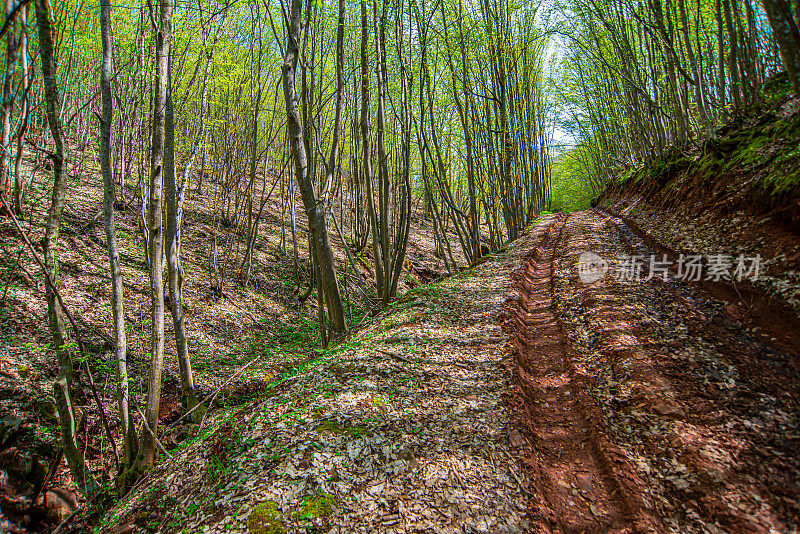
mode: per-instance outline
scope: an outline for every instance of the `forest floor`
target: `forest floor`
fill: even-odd
[[[800,386],[798,328],[780,300],[761,296],[747,284],[685,282],[644,268],[638,280],[618,279],[624,256],[676,255],[645,229],[647,209],[638,209],[639,222],[594,209],[570,214],[544,215],[508,248],[451,277],[410,290],[377,317],[367,318],[352,336],[326,350],[314,349],[309,323],[283,324],[271,331],[240,333],[240,363],[255,361],[235,387],[226,388],[201,427],[177,424],[169,410],[163,411],[164,441],[171,453],[96,524],[93,531],[112,534],[223,532],[262,534],[288,532],[800,532]],[[768,259],[771,227],[752,223],[745,236],[763,238],[764,246],[756,251]],[[601,257],[599,277],[586,279],[580,267],[585,251]],[[672,237],[703,231],[689,221],[672,227]],[[800,250],[800,241],[786,236],[780,248],[788,258]],[[78,519],[68,533],[88,530]],[[719,253],[735,253],[735,243]]]
[[[251,393],[291,375],[317,354],[312,349],[320,345],[315,295],[302,303],[297,295],[307,287],[309,275],[304,216],[297,199],[298,281],[295,277],[289,212],[281,204],[281,186],[277,184],[263,209],[250,280],[246,287],[236,281],[246,238],[245,227],[222,223],[219,208],[213,209],[221,185],[206,180],[203,193],[190,195],[185,204],[182,255],[185,274],[184,307],[195,380],[202,399],[226,385],[214,398],[215,406],[232,406],[247,402]],[[82,501],[74,491],[59,444],[59,435],[52,396],[52,381],[57,371],[50,344],[42,273],[8,218],[0,218],[0,461],[0,532],[41,531],[59,522]],[[73,147],[72,154],[81,154],[72,167],[60,243],[61,293],[80,326],[94,377],[115,435],[117,414],[112,387],[114,375],[110,289],[104,231],[100,214],[103,190],[98,166],[91,151]],[[141,405],[144,401],[149,360],[149,278],[143,252],[141,216],[132,186],[125,191],[129,207],[115,212],[123,277],[129,365],[134,396]],[[435,253],[432,223],[417,213],[413,219],[414,228],[399,286],[401,292],[448,274],[445,264]],[[101,481],[110,484],[115,472],[113,457],[93,402],[87,399],[80,409],[85,416],[78,429],[90,468]],[[180,416],[180,395],[171,319],[167,310],[165,371],[160,420],[166,427]],[[27,197],[31,210],[21,224],[40,256],[49,188],[46,171],[37,172]],[[348,316],[355,327],[368,323],[352,269],[342,267],[339,278],[348,301]],[[370,247],[355,257],[370,286]],[[334,235],[332,241],[338,266],[348,265],[341,241]],[[217,262],[223,282],[222,293],[212,286],[215,242]],[[185,437],[185,427],[164,438],[171,447]],[[267,176],[266,192],[271,190],[279,177]],[[456,262],[465,263],[458,247],[453,249]],[[33,155],[25,153],[27,163],[33,166]],[[335,206],[339,220],[349,220]],[[351,240],[349,224],[343,230]],[[259,177],[254,190],[263,188]]]
[[[655,276],[638,280],[618,280],[619,258],[634,254],[646,257],[658,251],[653,237],[598,209],[541,217],[522,238],[474,267],[442,281],[412,290],[350,339],[317,356],[276,388],[253,389],[254,400],[213,414],[206,428],[187,440],[102,520],[100,532],[245,532],[249,533],[312,532],[797,532],[800,527],[800,375],[796,336],[774,338],[767,328],[774,316],[766,312],[778,302],[728,301],[702,284]],[[607,270],[597,279],[582,279],[581,254],[588,251],[608,260]]]
[[[514,456],[511,443],[523,437],[513,429],[509,442],[509,412],[502,407],[503,395],[510,388],[511,372],[504,368],[507,335],[502,330],[504,299],[512,285],[510,274],[520,264],[531,243],[523,238],[505,252],[488,258],[482,264],[441,281],[408,292],[369,325],[331,350],[320,352],[308,366],[275,389],[260,391],[252,402],[215,416],[205,433],[181,450],[171,461],[163,461],[148,478],[105,519],[103,532],[116,532],[119,527],[142,531],[181,532],[455,532],[467,525],[478,532],[527,532],[525,478]]]
[[[245,233],[240,227],[220,225],[211,208],[216,185],[188,199],[183,249],[190,349],[201,395],[214,405],[200,426],[182,422],[174,348],[168,346],[160,434],[169,454],[101,518],[75,515],[64,532],[132,533],[505,532],[800,532],[800,277],[800,238],[766,214],[681,212],[682,206],[646,198],[631,190],[602,197],[598,208],[569,214],[542,215],[516,242],[450,277],[434,250],[430,221],[416,217],[399,299],[374,317],[363,315],[354,283],[350,284],[354,332],[326,350],[320,349],[314,300],[298,301],[291,254],[280,243],[292,233],[277,197],[266,203],[251,282],[245,287],[235,281]],[[55,372],[39,270],[6,219],[0,223],[3,311],[0,322],[0,532],[46,532],[80,504],[60,453],[50,389]],[[63,292],[92,349],[90,363],[111,421],[115,420],[108,278],[103,231],[97,215],[102,188],[96,166],[87,159],[73,173],[62,238]],[[133,391],[141,403],[147,374],[149,283],[143,257],[138,210],[118,211]],[[680,281],[677,269],[679,255],[713,255],[743,256],[761,259],[760,279]],[[80,432],[91,470],[111,486],[115,465],[94,406],[87,400]],[[225,270],[222,294],[211,285],[214,241]],[[29,215],[23,227],[36,244],[43,230],[41,209]],[[31,205],[44,206],[48,186],[34,181]],[[625,277],[626,259],[641,257],[641,269]],[[339,265],[347,265],[339,239],[333,239]],[[358,262],[369,279],[369,250]],[[300,276],[308,278],[301,246]],[[649,265],[651,255],[666,263]]]

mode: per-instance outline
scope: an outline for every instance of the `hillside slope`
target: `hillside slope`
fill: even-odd
[[[623,218],[672,251],[686,255],[702,255],[707,263],[709,256],[728,256],[734,260],[741,255],[750,258],[760,256],[759,275],[738,283],[738,288],[752,297],[772,299],[775,306],[784,306],[791,316],[800,311],[800,98],[791,95],[786,79],[777,78],[767,87],[763,104],[733,118],[716,132],[716,137],[706,143],[671,149],[652,165],[631,169],[618,184],[612,184],[594,204]]]
[[[200,394],[207,397],[225,383],[224,391],[213,398],[217,405],[235,403],[256,383],[270,383],[303,364],[319,341],[314,295],[303,303],[297,297],[308,285],[309,274],[303,210],[297,208],[298,269],[299,283],[295,277],[290,218],[280,201],[278,176],[259,177],[254,190],[274,190],[261,215],[252,273],[246,288],[236,280],[246,241],[246,228],[221,221],[220,208],[214,209],[224,185],[207,179],[201,195],[194,190],[185,203],[182,251],[184,304],[190,353]],[[52,381],[57,373],[55,354],[51,351],[42,273],[8,217],[0,217],[0,460],[0,532],[38,531],[58,522],[79,503],[62,454],[52,394]],[[110,421],[118,420],[112,387],[114,376],[109,270],[100,208],[104,189],[93,149],[74,146],[59,254],[61,262],[61,292],[79,324],[90,353],[90,364]],[[144,402],[149,361],[150,289],[142,239],[142,218],[135,188],[129,186],[124,195],[129,205],[116,213],[124,292],[129,365],[133,394],[140,407]],[[413,218],[407,258],[400,284],[401,291],[447,274],[444,262],[435,255],[432,223],[419,214]],[[86,457],[94,474],[107,483],[115,474],[114,462],[93,401],[82,403],[79,434],[85,437]],[[51,176],[45,169],[35,171],[22,227],[40,255]],[[169,424],[180,415],[180,397],[172,321],[166,316],[165,374],[161,410],[161,424]],[[362,299],[339,238],[332,238],[352,324],[358,324],[364,314]],[[368,246],[356,259],[369,284],[370,251]],[[212,283],[215,261],[222,274],[222,291]],[[451,235],[456,261],[464,264],[455,236]],[[256,358],[269,356],[269,362],[245,367]],[[26,162],[33,168],[33,154],[26,153]]]
[[[473,532],[514,533],[528,531],[522,474],[518,472],[509,440],[509,415],[502,407],[502,395],[509,387],[510,373],[502,370],[508,336],[501,329],[504,296],[511,287],[511,274],[530,245],[526,237],[505,253],[491,257],[478,266],[440,282],[412,290],[350,339],[327,351],[316,351],[306,365],[275,385],[264,385],[251,391],[252,401],[215,413],[205,425],[146,476],[142,483],[102,520],[100,532],[234,532],[260,534],[296,532],[454,532],[469,524]]]

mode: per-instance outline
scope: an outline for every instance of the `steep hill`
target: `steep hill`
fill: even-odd
[[[632,169],[606,190],[594,204],[603,209],[622,216],[671,250],[686,255],[703,255],[708,262],[708,256],[760,257],[760,273],[738,285],[740,290],[758,300],[758,295],[775,300],[774,306],[793,308],[795,316],[800,308],[800,98],[791,95],[788,83],[780,76],[766,87],[762,104],[732,117],[709,142],[670,149],[653,164]]]

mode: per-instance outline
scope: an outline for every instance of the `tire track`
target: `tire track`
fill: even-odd
[[[634,254],[647,256],[653,253],[624,223],[597,210],[571,214],[554,245],[540,238],[539,248],[552,246],[550,305],[566,336],[562,340],[569,384],[587,426],[594,457],[612,491],[617,489],[623,517],[617,523],[594,531],[751,532],[795,532],[797,525],[798,465],[797,374],[790,355],[782,352],[729,316],[727,304],[712,299],[698,288],[676,281],[649,277],[645,267],[635,281],[617,277],[616,268],[592,284],[580,281],[576,265],[582,252],[591,251],[614,263]],[[528,462],[533,473],[549,468],[549,458],[540,456]],[[547,419],[532,419],[527,422],[537,430]],[[554,529],[564,531],[571,525],[559,523]],[[570,510],[553,510],[557,517]]]
[[[764,337],[746,334],[747,316],[741,323],[730,314],[730,304],[720,313],[715,313],[712,299],[722,292],[713,290],[726,284],[720,282],[691,284],[676,280],[666,281],[654,276],[649,285],[662,306],[674,303],[686,316],[690,340],[703,339],[708,347],[719,355],[719,363],[733,371],[734,382],[711,393],[709,383],[715,378],[716,368],[699,369],[703,382],[696,380],[680,361],[648,358],[647,379],[653,382],[656,376],[662,384],[660,398],[649,398],[649,405],[669,409],[670,419],[685,425],[690,424],[702,434],[711,437],[708,442],[722,445],[722,451],[736,442],[718,423],[722,419],[729,423],[768,414],[770,409],[764,405],[764,399],[775,399],[776,409],[791,413],[796,411],[799,389],[792,361],[798,354],[776,350],[776,346],[785,349],[788,345],[774,338],[774,347],[764,342]],[[780,510],[785,495],[790,495],[797,484],[796,471],[780,460],[772,459],[767,451],[778,451],[774,455],[788,459],[797,455],[790,432],[763,435],[745,427],[747,447],[733,446],[734,451],[740,448],[735,464],[723,470],[709,466],[708,447],[690,445],[673,448],[683,463],[694,468],[696,484],[705,489],[694,498],[695,507],[706,517],[711,517],[731,532],[759,531],[763,528],[781,528],[773,511]],[[628,253],[645,257],[665,249],[644,237],[621,218],[610,216],[611,227]],[[769,514],[748,514],[738,507],[732,507],[724,502],[742,502],[753,496],[771,510]],[[645,446],[656,451],[664,445],[659,440],[648,439]],[[640,334],[642,338],[655,340],[646,327]],[[674,265],[677,258],[667,251]],[[763,317],[753,323],[763,324]],[[788,508],[797,509],[796,502]],[[643,274],[649,274],[646,264]]]
[[[512,436],[512,443],[516,441],[534,485],[530,512],[534,529],[540,532],[661,532],[663,528],[647,509],[639,495],[644,484],[626,462],[625,452],[611,443],[603,429],[601,413],[587,392],[589,379],[573,364],[570,347],[554,303],[554,263],[574,251],[564,248],[564,242],[570,244],[580,225],[579,217],[560,214],[546,218],[538,227],[538,241],[515,274],[515,293],[509,296],[507,329],[512,333],[510,351],[516,386],[509,399],[518,414],[518,422],[525,432],[525,438]]]

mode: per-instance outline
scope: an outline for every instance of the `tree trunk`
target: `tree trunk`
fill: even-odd
[[[789,4],[786,0],[761,0],[767,15],[780,51],[782,61],[786,70],[792,87],[796,95],[800,95],[800,33]]]
[[[73,384],[73,368],[68,349],[64,346],[66,339],[61,308],[55,286],[58,282],[58,248],[59,234],[67,186],[67,172],[68,152],[63,140],[63,131],[60,116],[60,100],[56,77],[56,67],[54,55],[52,14],[48,0],[37,0],[36,7],[42,73],[44,81],[45,101],[45,110],[54,146],[52,158],[54,177],[51,199],[43,242],[46,296],[50,329],[53,339],[53,348],[57,351],[59,375],[54,385],[54,392],[62,433],[62,442],[73,478],[81,489],[92,497],[96,494],[96,484],[88,473],[78,446],[75,434],[75,414],[71,399]]]
[[[401,91],[400,121],[403,133],[401,140],[401,175],[402,183],[398,209],[397,224],[389,271],[391,278],[389,289],[389,297],[394,298],[404,262],[410,229],[412,205],[410,175],[411,139],[411,124],[410,99],[413,88],[411,78],[408,72],[408,65],[404,57],[403,45],[405,32],[403,25],[403,17],[396,17],[396,31],[397,53],[400,65]],[[403,8],[402,0],[398,9],[401,13]],[[412,46],[409,42],[409,51]]]
[[[93,477],[86,466],[82,452],[77,447],[76,427],[74,414],[76,414],[72,405],[69,387],[65,378],[61,376],[54,383],[54,394],[57,406],[61,430],[64,455],[67,460],[73,480],[78,487],[86,496],[89,503],[99,494],[101,487]]]
[[[28,131],[30,120],[30,90],[32,85],[33,69],[28,60],[27,49],[27,6],[22,9],[21,18],[20,46],[23,82],[24,86],[22,95],[20,127],[18,128],[14,170],[15,175],[14,188],[13,208],[18,218],[23,218],[23,199],[25,187],[22,180],[22,159],[24,138]]]
[[[69,393],[72,391],[73,367],[69,352],[63,347],[66,340],[62,312],[53,288],[47,280],[52,280],[53,284],[58,284],[58,242],[67,186],[67,174],[68,152],[63,139],[63,130],[60,118],[60,99],[56,79],[56,69],[52,36],[52,17],[48,0],[37,0],[36,7],[41,55],[41,64],[44,81],[46,108],[46,114],[54,145],[54,151],[51,157],[53,166],[54,179],[43,244],[45,263],[48,275],[45,282],[49,324],[53,339],[53,347],[58,353],[59,374],[65,378]]]
[[[157,431],[161,392],[161,381],[163,369],[164,335],[164,290],[162,277],[163,221],[162,181],[163,177],[165,124],[166,107],[168,92],[168,73],[172,35],[172,21],[173,7],[172,0],[161,0],[159,25],[156,37],[156,75],[154,96],[150,164],[150,188],[148,201],[147,238],[151,292],[151,334],[150,351],[151,359],[148,378],[148,387],[145,414],[146,424],[155,432]],[[154,438],[148,431],[141,434],[138,466],[142,468],[152,467],[155,461],[156,451]]]
[[[724,45],[724,25],[723,21],[721,0],[716,0],[715,7],[715,13],[717,32],[716,31],[718,60],[717,61],[717,92],[718,98],[717,107],[723,111],[727,104],[726,77]]]
[[[383,0],[380,18],[378,14],[377,0],[373,0],[373,9],[375,33],[377,86],[378,100],[376,134],[378,165],[378,233],[381,254],[384,264],[383,284],[379,289],[379,294],[384,306],[389,305],[391,274],[387,268],[391,262],[389,255],[389,241],[388,218],[389,204],[388,199],[389,185],[388,157],[385,147],[385,121],[386,95],[385,82],[386,66],[385,37],[386,11],[387,1]]]
[[[257,84],[256,96],[251,93],[251,99],[254,99],[254,107],[252,111],[252,130],[250,167],[247,204],[247,243],[243,261],[240,270],[240,280],[243,286],[247,286],[252,266],[252,257],[255,244],[255,234],[257,225],[253,221],[253,198],[258,156],[258,122],[262,91],[261,86],[262,41],[261,36],[261,30],[259,25],[257,67],[251,84]],[[254,21],[259,19],[259,8],[257,3],[254,15]],[[266,172],[262,180],[266,181]],[[255,21],[253,32],[255,34]]]
[[[325,215],[326,207],[323,199],[318,200],[314,192],[312,177],[308,175],[307,157],[294,84],[296,68],[299,57],[299,43],[301,36],[301,20],[303,0],[292,0],[290,16],[288,21],[286,54],[283,66],[283,84],[287,115],[287,130],[294,159],[296,178],[308,219],[310,236],[313,244],[312,249],[318,262],[320,272],[324,278],[323,285],[329,310],[331,325],[334,335],[344,334],[346,330],[345,318],[336,275],[334,259],[328,235]]]
[[[694,79],[695,97],[697,101],[701,121],[703,125],[705,138],[707,139],[712,137],[714,133],[712,124],[709,118],[706,105],[705,90],[695,54],[691,44],[689,22],[684,0],[678,0],[681,21],[682,31],[692,74]]]
[[[0,184],[0,191],[5,191],[8,183],[9,173],[8,165],[11,146],[11,125],[14,102],[13,87],[14,73],[16,64],[17,48],[16,36],[12,24],[6,35],[6,65],[2,90],[2,123],[0,132]],[[10,16],[14,7],[14,0],[6,0],[6,18]]]
[[[173,324],[180,375],[182,396],[182,407],[184,411],[192,410],[199,404],[196,395],[184,321],[182,297],[183,273],[180,261],[180,252],[181,196],[176,186],[174,152],[174,113],[171,86],[171,63],[168,67],[168,77],[165,107],[165,135],[163,164],[164,190],[167,216],[166,227],[166,252],[168,272],[168,283]],[[195,410],[192,417],[199,422],[203,414],[201,410]]]
[[[366,188],[367,208],[369,223],[372,235],[372,244],[375,268],[376,283],[378,296],[380,299],[385,284],[384,279],[384,264],[380,240],[372,181],[372,173],[369,125],[370,115],[368,54],[367,50],[368,42],[368,33],[366,0],[361,0],[361,46],[360,50],[361,72],[361,129],[363,157],[364,176]]]
[[[741,109],[742,103],[740,77],[738,62],[738,41],[731,10],[730,0],[722,0],[722,4],[725,21],[728,33],[729,45],[729,49],[728,66],[731,78],[731,91],[735,109]]]
[[[115,358],[117,365],[117,398],[121,424],[121,432],[123,443],[123,466],[130,466],[135,458],[137,444],[136,428],[130,415],[130,403],[127,364],[127,349],[123,300],[123,290],[114,219],[115,182],[113,176],[111,158],[111,129],[113,117],[113,105],[111,88],[112,70],[111,11],[110,0],[102,0],[100,17],[103,51],[101,73],[101,86],[102,108],[100,144],[100,160],[104,186],[104,202],[105,228],[112,287],[111,304],[114,329],[115,351]]]

